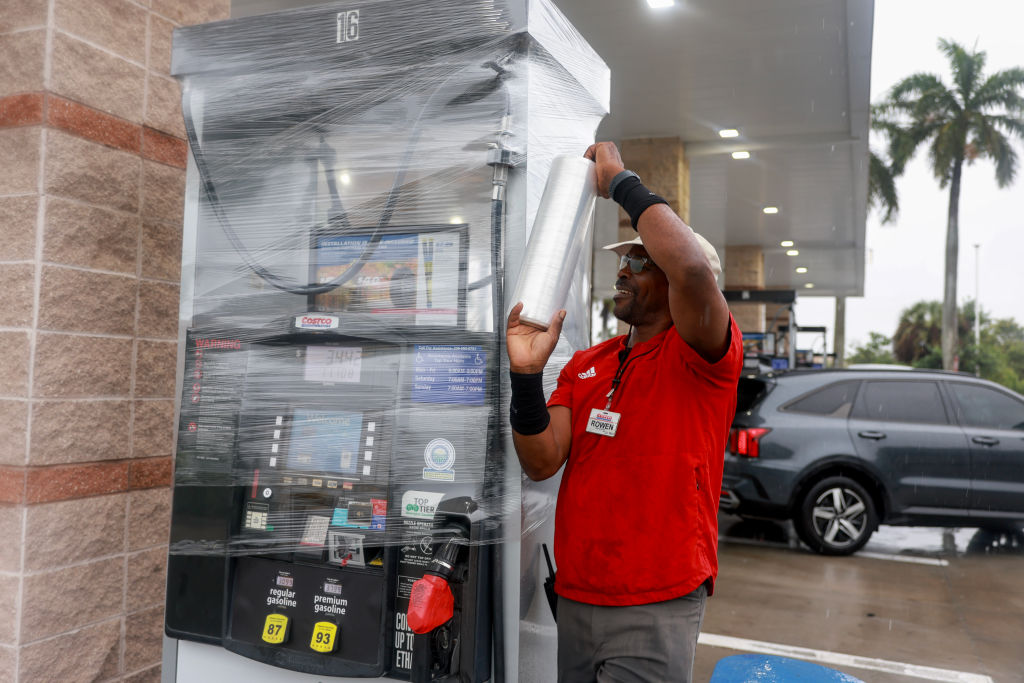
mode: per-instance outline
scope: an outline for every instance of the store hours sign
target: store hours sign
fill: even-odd
[[[412,401],[420,403],[439,403],[469,405],[483,405],[486,391],[486,377],[487,355],[482,346],[466,345],[416,345],[415,350]]]

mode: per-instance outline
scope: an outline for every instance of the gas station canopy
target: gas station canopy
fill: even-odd
[[[642,0],[554,0],[611,69],[611,112],[598,131],[601,139],[680,137],[690,163],[691,224],[717,246],[760,246],[764,255],[766,289],[793,289],[803,296],[863,296],[867,178],[869,94],[873,3],[856,0],[774,0],[679,0],[671,7],[653,10]],[[722,138],[718,131],[736,129],[738,137]],[[748,159],[733,159],[732,152],[749,152]],[[786,256],[787,250],[796,248],[800,256]],[[777,207],[778,213],[765,214],[765,207]],[[807,273],[795,273],[796,266],[807,267]]]

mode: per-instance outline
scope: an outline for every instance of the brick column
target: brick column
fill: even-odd
[[[759,290],[765,288],[764,259],[761,246],[728,246],[726,250],[724,270],[725,290]],[[731,302],[729,305],[738,326],[745,332],[765,332],[766,305],[759,303],[743,303]]]
[[[689,223],[689,166],[682,141],[677,137],[670,138],[640,138],[623,140],[619,146],[624,165],[638,174],[648,188],[665,198],[673,209],[685,222]],[[620,227],[629,230],[629,237],[634,235],[626,214],[620,210]]]
[[[689,223],[690,200],[689,191],[689,164],[685,156],[684,144],[677,136],[669,138],[642,138],[622,140],[619,145],[621,155],[625,166],[638,174],[648,188],[665,198],[671,207],[685,222]],[[629,221],[628,215],[620,208],[618,212],[619,218],[619,241],[633,239],[636,235]],[[618,321],[618,334],[624,334],[628,330],[628,326]]]
[[[170,492],[181,231],[186,153],[177,82],[169,77],[171,33],[174,26],[226,18],[230,0],[7,0],[0,11],[0,245],[0,344],[0,524],[0,681],[159,681]]]

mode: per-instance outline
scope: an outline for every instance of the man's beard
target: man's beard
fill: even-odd
[[[619,320],[629,325],[636,325],[643,321],[636,311],[636,299],[632,297],[627,301],[621,303],[617,303],[613,309],[613,315]]]
[[[621,278],[615,283],[616,291],[623,291],[628,292],[628,297],[614,302],[612,314],[619,320],[629,325],[635,325],[641,322],[639,313],[637,310],[637,293],[634,287],[629,285],[626,280]]]

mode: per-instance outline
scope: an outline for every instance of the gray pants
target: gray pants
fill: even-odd
[[[558,634],[558,683],[690,683],[697,640],[703,619],[707,594],[706,588],[703,584],[690,594],[673,600],[643,605],[620,607],[590,605],[559,597],[557,626]]]

